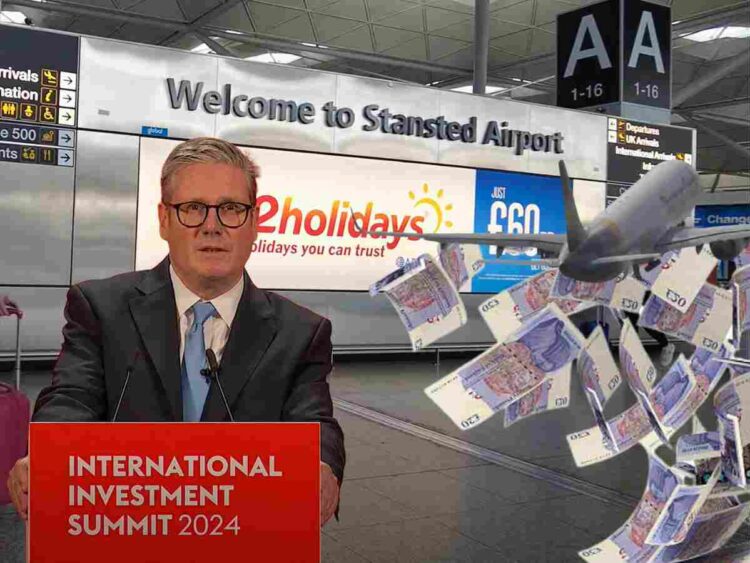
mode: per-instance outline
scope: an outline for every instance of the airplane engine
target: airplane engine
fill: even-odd
[[[741,253],[750,241],[750,239],[738,239],[736,240],[718,241],[709,243],[712,252],[716,258],[723,260],[729,260],[733,259]]]

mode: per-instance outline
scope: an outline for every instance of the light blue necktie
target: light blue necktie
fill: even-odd
[[[186,336],[185,343],[184,357],[182,367],[182,387],[183,421],[199,421],[209,389],[209,381],[200,372],[206,366],[205,345],[203,327],[206,320],[216,314],[216,310],[210,302],[198,302],[192,306],[194,317],[193,323]]]

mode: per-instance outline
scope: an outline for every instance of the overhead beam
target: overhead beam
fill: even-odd
[[[750,165],[750,149],[714,129],[702,119],[694,115],[684,115],[682,116],[692,122],[698,130],[707,134],[724,143],[727,147],[738,155],[746,159],[749,167]]]
[[[329,57],[337,57],[345,59],[384,65],[388,65],[430,72],[438,72],[446,74],[459,74],[465,76],[472,76],[472,70],[463,68],[407,59],[380,54],[374,54],[334,47],[321,48],[303,45],[298,42],[268,37],[261,34],[254,34],[234,32],[230,33],[213,29],[205,30],[213,36],[222,37],[249,44],[254,44],[281,51],[296,54],[307,52],[323,54]]]
[[[484,94],[486,89],[489,45],[490,21],[489,4],[489,0],[475,0],[474,29],[473,94]]]
[[[750,4],[746,1],[741,1],[734,4],[707,11],[701,12],[672,25],[672,38],[693,30],[704,29],[709,27],[709,23],[722,22],[730,18],[743,15],[750,12]],[[556,54],[555,51],[518,59],[511,63],[507,63],[490,67],[488,71],[504,71],[524,65],[545,62],[555,58]]]
[[[243,0],[224,0],[224,2],[212,8],[188,24],[187,29],[178,32],[162,40],[159,44],[164,45],[166,42],[175,41],[192,31],[198,30],[208,23],[211,19],[215,18],[231,9]]]
[[[698,119],[708,119],[712,121],[726,123],[732,125],[737,125],[743,127],[750,128],[750,120],[744,118],[717,114],[710,112],[690,112],[689,115],[697,115]],[[687,113],[681,110],[683,116]]]
[[[45,0],[45,2],[39,2],[32,0],[12,0],[4,2],[5,7],[11,6],[32,8],[37,10],[55,13],[61,13],[78,16],[83,16],[135,24],[175,30],[187,30],[189,26],[185,23],[158,17],[130,14],[121,10],[62,2],[55,0]]]
[[[682,105],[680,108],[680,112],[699,111],[717,109],[733,106],[750,102],[750,96],[743,96],[745,97],[730,98],[686,106]]]
[[[194,24],[165,19],[126,13],[120,10],[75,4],[51,0],[41,3],[34,0],[12,0],[5,5],[13,5],[38,9],[51,12],[72,14],[174,30],[179,32],[190,33],[201,31],[212,36],[224,38],[299,55],[304,52],[321,54],[330,57],[338,57],[344,59],[452,75],[470,76],[474,73],[469,69],[378,54],[374,54],[335,47],[322,48],[302,45],[298,42],[269,37],[262,34],[251,34],[243,32],[228,33],[222,30],[203,27],[193,27]],[[226,9],[229,2],[225,2],[222,6]]]
[[[240,57],[235,51],[222,45],[202,31],[196,30],[191,33],[208,46],[216,54],[238,58]]]
[[[746,67],[750,61],[750,47],[741,54],[731,57],[727,61],[716,68],[695,80],[691,81],[689,84],[672,95],[672,107],[678,109],[686,101],[711,86],[715,85],[718,81],[732,73],[735,69]]]

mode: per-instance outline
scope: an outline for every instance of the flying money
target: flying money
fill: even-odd
[[[670,563],[689,560],[709,553],[721,547],[728,542],[742,524],[750,515],[750,502],[713,512],[702,512],[698,514],[682,542],[676,545],[664,547],[653,561],[660,563]],[[710,504],[706,501],[704,508]]]
[[[485,264],[482,256],[480,247],[477,245],[461,245],[457,243],[452,243],[440,248],[439,259],[441,265],[456,289],[459,290],[476,274],[483,269]]]
[[[371,294],[381,292],[385,293],[397,312],[409,335],[414,351],[421,349],[455,330],[466,323],[467,318],[464,305],[457,290],[440,264],[429,255],[425,254],[419,257],[420,265],[398,270],[399,275],[390,274],[374,284],[370,291]]]
[[[578,330],[554,303],[549,305],[530,318],[518,329],[503,342],[499,343],[456,370],[465,387],[471,389],[494,409],[503,408],[539,384],[550,373],[560,369],[574,360],[582,348],[584,339]]]
[[[649,297],[639,319],[639,325],[648,328],[674,336],[698,346],[715,352],[719,350],[731,327],[732,315],[732,293],[709,284],[704,285],[684,314],[654,294]]]
[[[700,252],[696,252],[695,248],[691,247],[682,248],[678,254],[662,265],[662,270],[651,288],[652,293],[684,314],[691,305],[696,296],[703,286],[710,273],[719,262],[711,253],[709,245],[705,245]]]
[[[611,432],[614,448],[608,448],[608,438],[601,425],[567,435],[567,440],[577,467],[583,467],[609,459],[631,448],[640,442],[648,450],[653,450],[670,437],[694,414],[686,410],[684,406],[688,401],[692,401],[694,390],[699,388],[695,377],[686,359],[681,355],[666,374],[655,386],[645,402],[640,389],[636,394],[640,401],[606,422],[606,426]]]
[[[750,265],[750,244],[748,244],[744,250],[735,258],[735,263],[737,268],[739,269],[746,266]]]
[[[681,481],[678,477],[659,457],[648,455],[649,468],[646,489],[634,511],[625,523],[608,538],[597,544],[579,552],[579,556],[589,562],[607,562],[624,560],[645,562],[651,561],[663,547],[648,544],[646,540],[666,506],[673,492]]]
[[[611,354],[606,336],[602,328],[598,325],[587,340],[576,362],[578,375],[596,422],[603,436],[605,448],[616,451],[617,447],[611,430],[604,416],[604,406],[609,398],[619,386],[622,380],[620,373]]]
[[[690,485],[678,484],[672,492],[669,499],[657,518],[646,539],[646,543],[654,545],[673,545],[681,543],[686,537],[692,525],[715,486],[721,473],[721,468],[717,466],[706,484],[698,485]]]
[[[578,359],[577,364],[579,376],[584,389],[591,389],[598,398],[600,403],[603,407],[612,395],[620,386],[622,378],[610,350],[607,338],[601,326],[597,326],[595,330],[589,335]]]
[[[662,272],[671,268],[671,265],[679,254],[679,250],[670,250],[664,254],[657,260],[650,263],[639,265],[639,273],[642,281],[650,290],[658,277]]]
[[[624,318],[620,339],[619,354],[620,366],[623,371],[623,377],[633,391],[639,390],[648,395],[656,378],[657,372],[642,344],[636,329],[631,323],[629,319]]]
[[[487,324],[497,342],[501,342],[521,325],[524,320],[552,302],[556,303],[563,312],[569,315],[579,312],[591,306],[574,300],[551,299],[549,295],[557,270],[551,269],[527,279],[489,298],[479,306],[480,314]]]
[[[571,364],[568,364],[545,378],[541,384],[506,407],[505,414],[504,427],[508,427],[516,422],[537,414],[548,411],[568,407],[570,403]]]
[[[425,393],[453,422],[460,430],[468,430],[482,423],[494,415],[499,409],[490,407],[483,399],[470,389],[466,389],[458,373],[454,371],[426,388]]]
[[[551,297],[559,299],[569,299],[598,304],[621,310],[638,313],[646,291],[646,287],[643,283],[628,276],[624,276],[603,282],[588,282],[576,280],[567,277],[558,271],[550,293]]]
[[[737,320],[736,331],[737,339],[745,331],[750,330],[750,265],[736,270],[732,278],[735,290],[736,300],[736,310]]]
[[[719,433],[715,431],[683,435],[678,439],[676,447],[676,461],[694,461],[700,459],[708,459],[720,457],[720,440]]]

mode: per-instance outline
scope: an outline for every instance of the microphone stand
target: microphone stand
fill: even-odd
[[[235,422],[234,418],[230,409],[219,377],[220,369],[214,351],[210,348],[206,350],[206,356],[208,365],[208,369],[201,370],[202,375],[209,377],[211,382],[215,382],[219,390],[223,402],[231,422]]]

